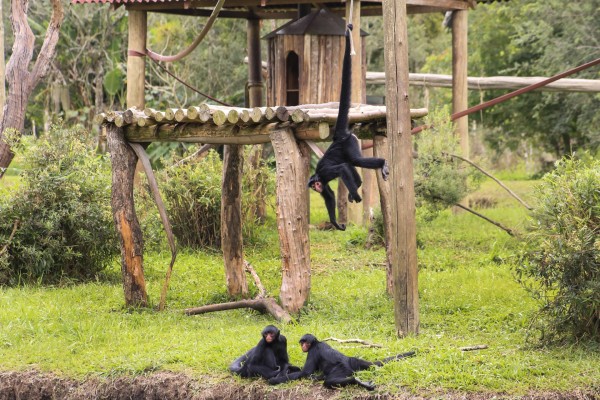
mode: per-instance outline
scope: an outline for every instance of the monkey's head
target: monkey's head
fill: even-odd
[[[263,329],[262,334],[263,337],[267,343],[271,343],[278,339],[280,333],[279,329],[272,325],[268,325]]]
[[[306,334],[300,338],[299,342],[301,346],[303,352],[308,352],[313,345],[319,342],[317,338],[314,335],[310,334]]]
[[[321,193],[323,189],[323,185],[318,174],[313,174],[309,179],[308,183],[308,187],[314,190],[319,193]]]

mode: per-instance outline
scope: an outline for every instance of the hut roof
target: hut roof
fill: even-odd
[[[322,35],[345,36],[346,24],[345,20],[338,15],[323,9],[312,11],[311,13],[299,19],[287,23],[278,28],[274,31],[264,36],[264,39],[268,39],[278,35]],[[365,36],[369,34],[361,29],[361,36]]]

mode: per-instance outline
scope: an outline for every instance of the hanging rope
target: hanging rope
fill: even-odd
[[[348,26],[352,26],[353,22],[353,9],[354,5],[353,0],[350,1],[350,6],[348,19],[347,24]],[[350,50],[351,48],[350,55],[352,56],[356,55],[356,53],[354,47],[353,40],[352,31],[350,31],[349,40],[350,38]],[[359,31],[360,31],[360,27],[359,26]],[[360,32],[359,33],[359,38],[360,36]],[[349,28],[346,29],[349,30]]]
[[[165,56],[158,54],[154,52],[149,49],[145,49],[147,54],[151,59],[158,61],[169,62],[179,61],[193,51],[199,44],[204,38],[208,32],[211,28],[219,13],[225,1],[226,0],[219,0],[216,5],[211,14],[207,22],[198,36],[192,44],[188,48],[177,54],[172,56]]]

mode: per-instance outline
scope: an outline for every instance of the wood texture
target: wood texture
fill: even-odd
[[[291,313],[297,313],[306,304],[310,291],[310,252],[308,228],[308,211],[306,197],[306,183],[308,179],[308,155],[303,153],[305,149],[298,146],[291,130],[283,129],[270,134],[276,160],[276,176],[277,184],[276,195],[277,203],[276,210],[282,262],[282,282],[280,292],[280,300],[284,309]]]
[[[468,42],[467,38],[468,30],[468,10],[454,11],[452,22],[452,45],[453,85],[452,90],[453,94],[452,99],[453,114],[468,109],[468,85],[467,81],[468,75],[467,67],[468,61]],[[466,157],[469,157],[469,151],[470,147],[469,143],[468,120],[468,116],[464,116],[454,121],[455,133],[459,136],[462,154]]]
[[[408,89],[408,50],[406,0],[383,0],[385,70],[386,74],[386,100],[388,112],[387,123],[390,175],[389,179],[391,220],[390,222],[391,256],[393,283],[394,312],[397,334],[401,337],[411,334],[417,334],[419,329],[418,288],[416,245],[415,200],[412,157],[412,141]]]
[[[226,145],[224,150],[221,207],[221,245],[223,253],[227,288],[230,297],[246,297],[248,293],[248,287],[245,274],[243,253],[241,200],[242,191],[241,187],[242,181],[243,147],[238,145]]]
[[[133,184],[136,164],[138,159],[134,152],[124,140],[122,129],[112,124],[106,124],[108,150],[111,154],[112,174],[112,187],[111,202],[113,218],[121,244],[121,267],[126,307],[146,307],[148,303],[143,266],[143,243],[142,232],[135,211],[133,197]]]
[[[145,104],[144,90],[145,78],[145,57],[128,55],[127,60],[127,86],[126,101],[128,107],[136,107],[143,111]],[[140,53],[144,54],[146,50],[147,20],[147,15],[145,11],[136,11],[130,10],[128,14],[128,49]]]

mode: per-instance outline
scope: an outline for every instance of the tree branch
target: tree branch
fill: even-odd
[[[218,304],[207,305],[199,307],[185,309],[184,311],[186,315],[196,315],[211,312],[220,311],[243,308],[250,308],[262,312],[269,312],[278,321],[284,323],[288,323],[292,321],[292,317],[280,306],[277,303],[273,298],[264,298],[260,299],[244,300]]]
[[[328,337],[328,338],[321,340],[324,341],[335,341],[341,343],[359,343],[364,345],[368,347],[375,347],[379,348],[383,347],[382,345],[378,344],[371,343],[361,339],[338,339],[334,337]]]
[[[55,49],[59,36],[59,32],[64,16],[64,12],[61,0],[52,0],[52,15],[46,33],[43,44],[41,48],[32,71],[30,80],[31,90],[35,87],[41,78],[46,74],[49,67],[51,59],[54,58]]]
[[[467,159],[457,155],[453,154],[445,153],[450,156],[461,160],[471,165],[493,180],[497,183],[503,188],[513,197],[529,210],[533,209],[532,208],[507,187],[500,181],[475,163]]]

